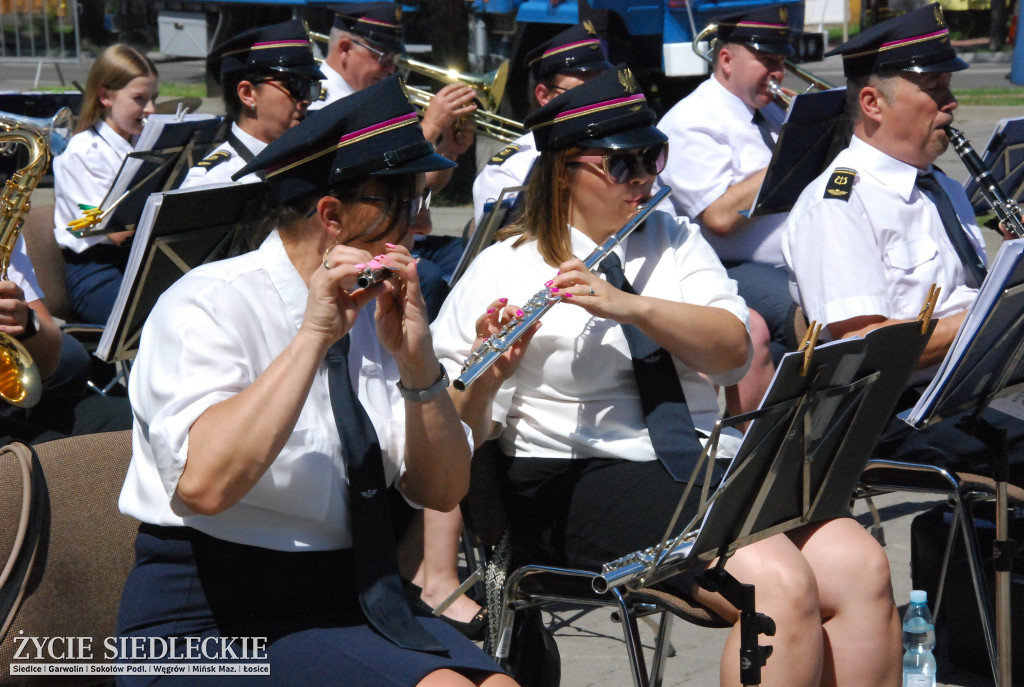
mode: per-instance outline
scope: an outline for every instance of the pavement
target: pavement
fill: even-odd
[[[577,608],[561,607],[545,615],[557,641],[562,659],[562,686],[630,685],[629,665],[619,626],[611,621],[609,608]],[[676,621],[671,640],[676,655],[668,659],[663,683],[666,687],[686,685],[708,686],[717,685],[721,650],[726,631],[706,629]],[[889,494],[876,499],[885,526],[886,550],[890,561],[895,598],[902,607],[910,598],[910,524],[915,516],[941,502],[942,498],[910,494]],[[0,90],[31,90],[85,81],[90,63],[86,60],[81,64],[3,64]],[[1020,108],[974,106],[958,108],[956,124],[979,150],[986,144],[995,124],[1002,118],[1021,116]],[[946,659],[939,646],[939,684],[951,687],[980,687],[993,684],[992,676],[960,671]],[[158,65],[163,80],[184,83],[203,83],[203,62],[198,60],[161,60]],[[459,235],[472,213],[469,207],[431,208],[436,234]],[[938,162],[954,178],[965,181],[967,173],[958,157],[950,150]],[[198,111],[216,113],[222,112],[219,98],[204,98]],[[841,65],[827,61],[816,66],[815,73],[841,75]],[[642,622],[641,631],[649,662],[653,643],[653,631]],[[478,156],[485,158],[498,144],[479,144]],[[38,202],[52,201],[52,189],[40,188]],[[962,56],[974,62],[983,62],[982,53],[966,53]],[[1007,62],[1009,53],[1001,53],[987,61]],[[866,524],[864,505],[856,504],[855,511]],[[968,588],[950,592],[956,594],[971,594]],[[940,624],[951,620],[939,617]]]

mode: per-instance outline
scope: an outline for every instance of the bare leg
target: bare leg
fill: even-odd
[[[509,676],[501,674],[491,674],[478,679],[471,679],[451,670],[441,669],[431,673],[418,683],[417,687],[471,687],[475,686],[480,687],[519,687],[517,683]]]
[[[802,528],[790,534],[813,570],[817,581],[827,643],[823,684],[851,687],[894,687],[901,683],[901,629],[892,589],[889,563],[882,547],[861,525],[851,518],[839,519]]]
[[[758,407],[770,383],[775,371],[770,349],[770,333],[762,317],[755,310],[750,310],[750,334],[753,345],[753,357],[750,368],[744,377],[736,384],[725,388],[726,404],[730,415],[737,415],[754,410]]]
[[[761,636],[762,644],[773,645],[773,652],[762,671],[762,685],[784,687],[814,687],[819,684],[822,668],[823,651],[822,632],[814,573],[795,545],[782,534],[739,549],[727,562],[726,570],[740,582],[756,584],[756,610],[769,616],[776,622],[777,630],[775,637]],[[735,624],[723,649],[720,677],[720,685],[732,687],[740,684],[739,650],[740,646],[739,612],[722,597],[696,588],[693,597]]]
[[[423,560],[412,580],[423,589],[421,599],[431,607],[436,608],[461,584],[457,574],[459,547],[463,522],[458,508],[446,513],[427,509],[423,510]],[[470,622],[481,609],[480,605],[463,594],[443,614],[449,617],[464,622]]]

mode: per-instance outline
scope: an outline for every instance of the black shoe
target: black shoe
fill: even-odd
[[[486,635],[488,624],[487,608],[481,608],[471,621],[466,622],[457,620],[444,615],[434,615],[434,609],[421,599],[418,592],[413,598],[411,587],[416,587],[410,583],[406,588],[406,593],[415,612],[421,615],[437,618],[448,624],[470,640],[476,642],[482,641]]]

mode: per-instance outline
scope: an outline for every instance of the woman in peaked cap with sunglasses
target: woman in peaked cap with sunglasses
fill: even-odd
[[[501,454],[497,476],[509,510],[513,563],[535,563],[595,570],[622,556],[659,543],[701,451],[699,430],[710,431],[719,414],[715,384],[732,384],[745,372],[750,356],[747,307],[696,225],[656,211],[590,272],[581,260],[629,221],[639,205],[647,200],[667,155],[666,137],[654,127],[655,116],[628,70],[619,67],[561,95],[526,119],[541,153],[527,189],[523,218],[499,236],[500,242],[482,252],[454,288],[432,327],[436,352],[450,374],[544,284],[563,298],[464,392],[451,391],[461,418],[471,427],[476,445],[495,437]],[[844,518],[799,529],[743,547],[727,561],[726,570],[742,582],[756,584],[758,610],[776,620],[777,634],[761,639],[775,648],[763,672],[764,685],[897,685],[900,678],[900,632],[885,553],[857,522]],[[691,595],[735,625],[722,654],[721,685],[739,685],[739,612],[721,597],[694,586],[692,577],[678,576],[664,582],[674,593]]]
[[[470,441],[445,390],[447,380],[435,356],[410,244],[426,214],[425,172],[452,166],[425,140],[400,78],[395,76],[334,104],[281,136],[235,176],[261,171],[268,187],[270,235],[255,252],[193,269],[162,295],[144,329],[129,391],[135,417],[132,459],[118,505],[140,521],[135,565],[124,588],[117,627],[122,662],[229,663],[240,656],[269,668],[266,684],[456,687],[513,687],[515,683],[475,646],[439,619],[414,616],[401,589],[388,501],[391,483],[410,501],[443,511],[456,507],[468,485]],[[173,657],[147,655],[147,648],[170,646]],[[160,677],[168,683],[194,684],[195,676]],[[155,677],[118,676],[123,685]]]

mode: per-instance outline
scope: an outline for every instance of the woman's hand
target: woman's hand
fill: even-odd
[[[506,380],[512,376],[520,364],[530,342],[543,323],[538,320],[495,361],[477,380],[474,386],[484,380],[483,386],[496,390]],[[477,350],[487,338],[499,334],[513,318],[523,316],[523,311],[517,306],[508,304],[507,299],[503,298],[490,303],[487,312],[475,321],[476,338],[474,342],[473,351]]]
[[[26,302],[23,290],[12,281],[0,281],[0,331],[13,336],[19,336],[23,334],[28,323],[29,315],[29,307]]]
[[[559,274],[551,281],[550,286],[563,296],[563,302],[581,307],[592,315],[613,320],[622,324],[630,324],[639,296],[625,292],[613,286],[599,276],[587,270],[580,258],[574,258],[561,264],[559,268]]]
[[[449,84],[438,91],[431,99],[423,114],[421,125],[425,139],[435,144],[443,132],[454,125],[459,118],[468,118],[476,111],[477,107],[474,101],[476,93],[472,87],[462,84]]]
[[[354,325],[361,309],[385,290],[384,283],[379,283],[365,289],[356,289],[356,276],[373,257],[367,251],[341,244],[329,249],[324,255],[324,263],[322,268],[315,270],[309,281],[309,292],[306,308],[300,330],[320,338],[324,344],[325,349],[350,331]]]
[[[393,277],[381,283],[382,289],[377,295],[376,322],[378,337],[384,347],[394,356],[399,367],[403,385],[409,388],[424,388],[436,381],[438,374],[438,362],[434,354],[427,310],[422,294],[415,260],[405,246],[388,243],[387,247],[389,252],[379,259],[385,266],[396,269]]]

